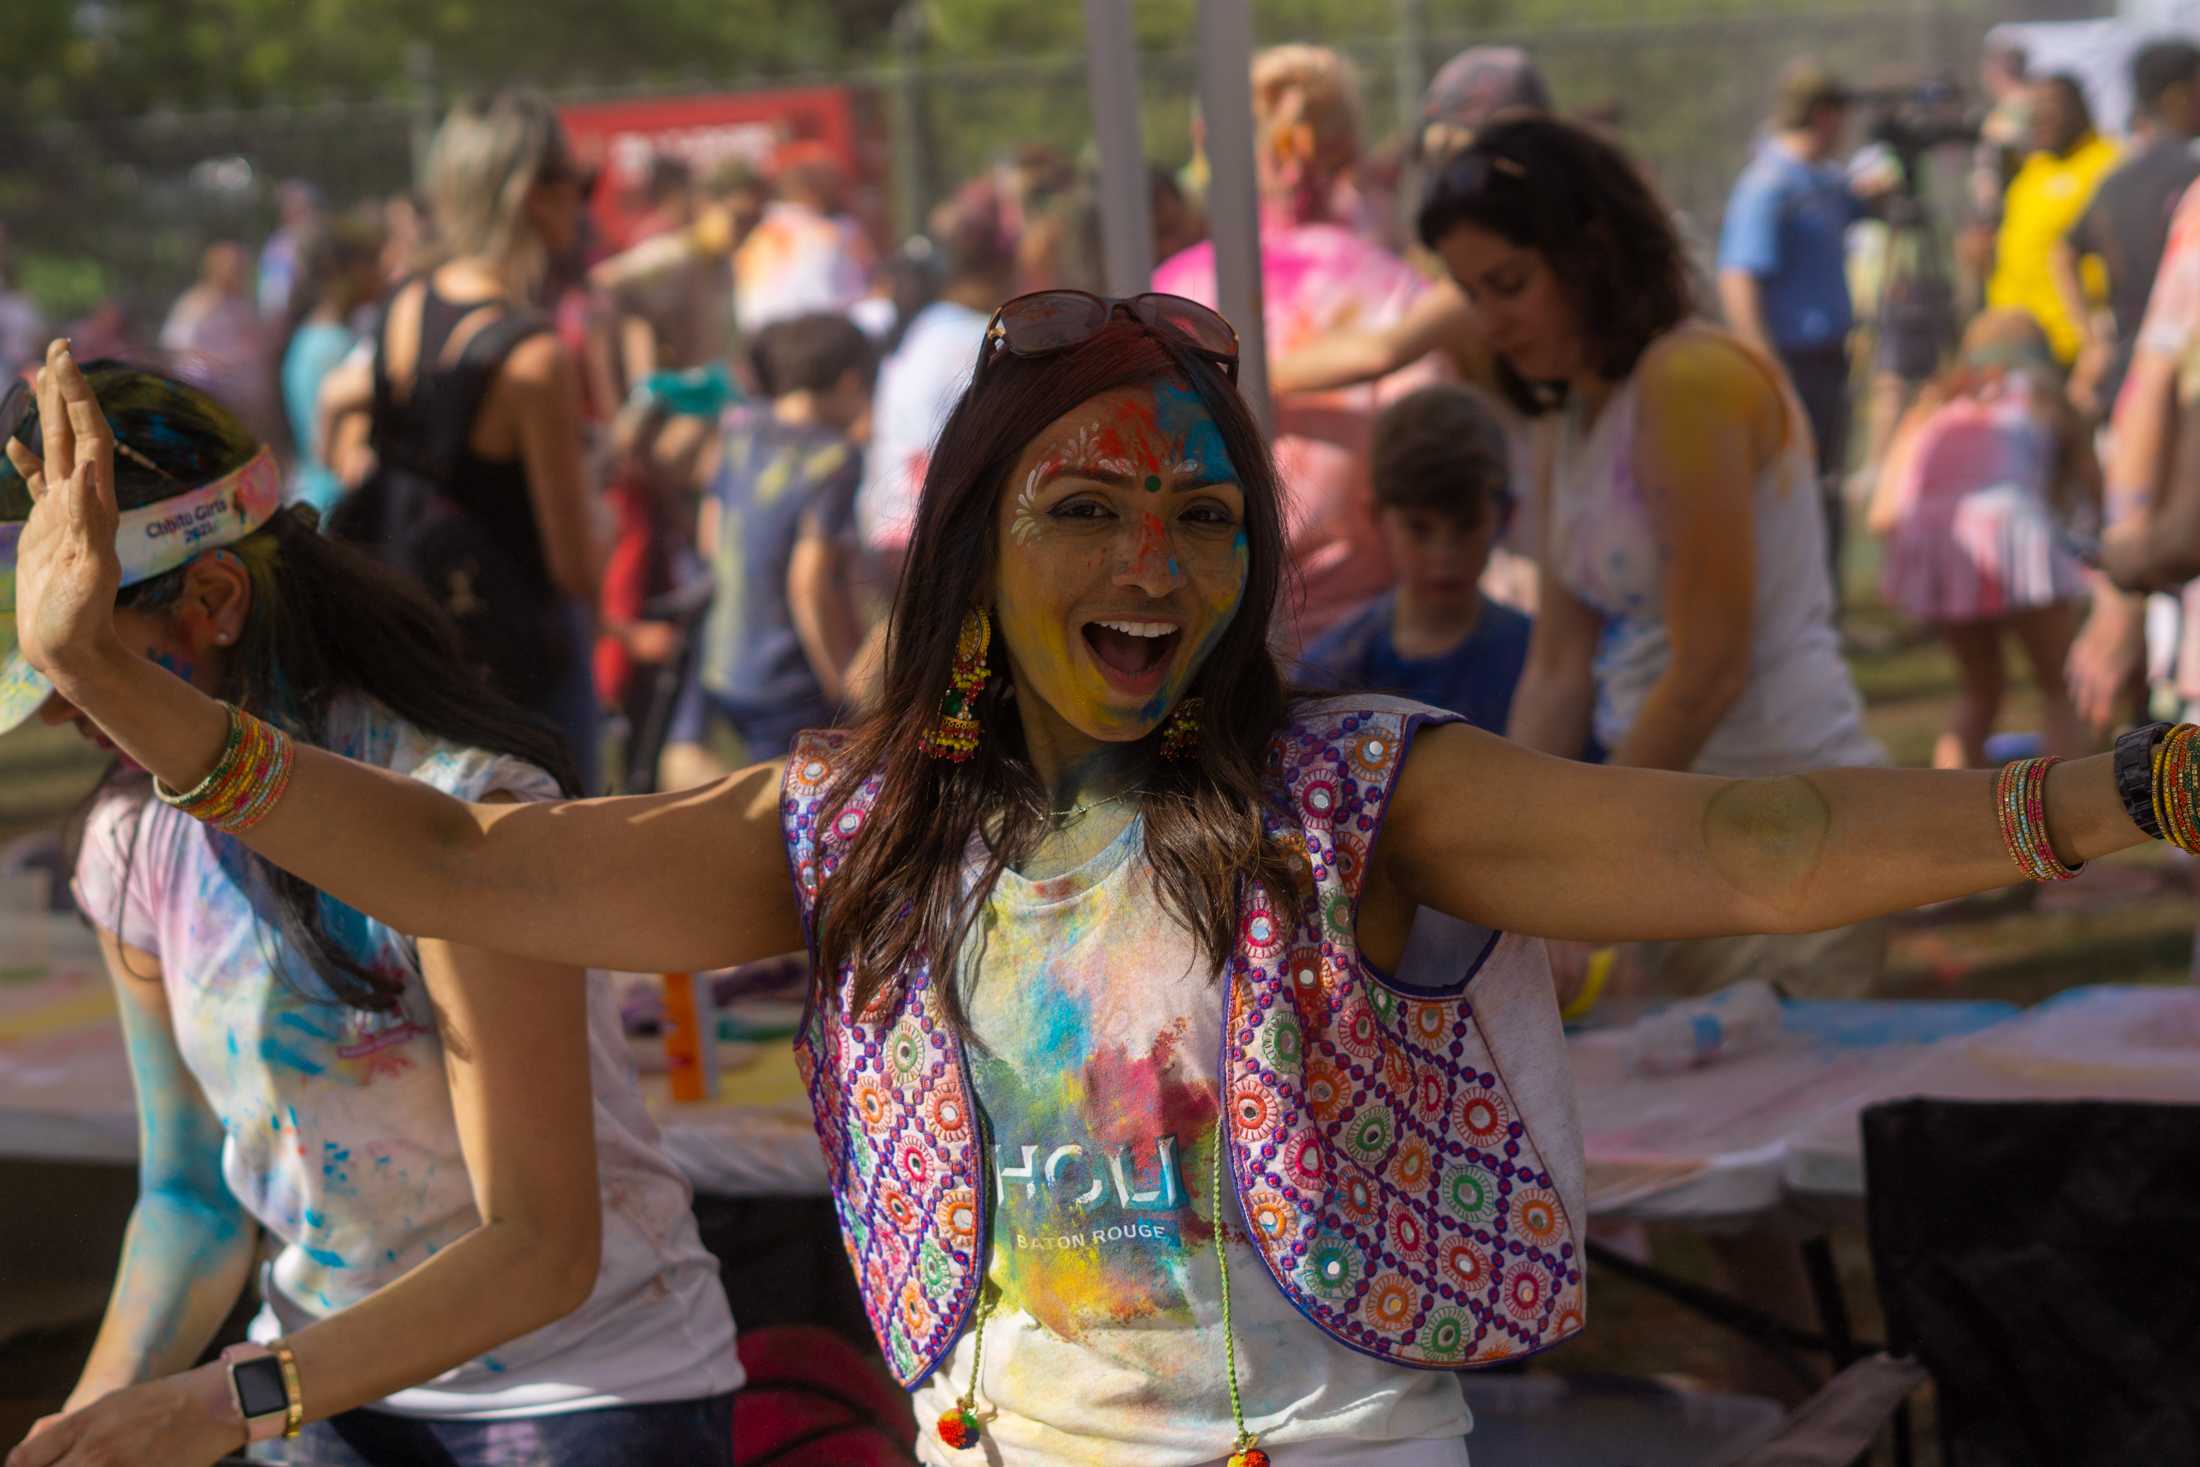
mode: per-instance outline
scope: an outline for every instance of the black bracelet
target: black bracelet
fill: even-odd
[[[2164,836],[2155,814],[2153,779],[2153,751],[2173,726],[2167,722],[2157,722],[2129,730],[2118,737],[2114,746],[2114,776],[2117,789],[2127,815],[2141,831],[2152,839],[2161,840]]]

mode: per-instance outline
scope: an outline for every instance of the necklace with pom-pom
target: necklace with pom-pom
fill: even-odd
[[[1223,1333],[1227,1383],[1235,1433],[1227,1467],[1272,1467],[1269,1455],[1257,1446],[1258,1437],[1246,1429],[1236,1369],[1231,1316],[1229,1269],[1224,1243],[1220,1193],[1222,1154],[1228,1139],[1217,1125],[1210,1169],[1210,1204],[1213,1219],[1212,1236],[1221,1284]],[[983,1332],[992,1307],[981,1284],[973,1330],[973,1360],[969,1387],[936,1422],[936,1433],[949,1448],[962,1451],[977,1445],[983,1436],[975,1401],[982,1370]]]

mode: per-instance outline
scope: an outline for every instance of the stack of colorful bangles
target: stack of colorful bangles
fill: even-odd
[[[2200,760],[2193,744],[2200,725],[2158,722],[2129,730],[2116,739],[2113,762],[2114,781],[2124,809],[2140,832],[2200,855]],[[2046,831],[2044,790],[2047,773],[2057,759],[2047,756],[2014,761],[1999,772],[1995,787],[1995,805],[2003,835],[2014,863],[2028,879],[2041,882],[2068,879],[2083,868],[2064,865],[2054,853]]]
[[[2195,758],[2193,740],[2200,726],[2181,724],[2172,727],[2152,726],[2161,730],[2150,742],[2148,762],[2151,774],[2145,812],[2153,817],[2150,822],[2133,818],[2158,839],[2165,839],[2188,852],[2200,853],[2200,759]],[[2124,787],[2121,775],[2122,740],[2119,740],[2119,788]]]
[[[295,754],[294,742],[288,734],[227,704],[228,727],[223,749],[212,770],[190,790],[178,793],[155,779],[154,788],[158,798],[200,821],[230,834],[241,834],[259,824],[282,798],[291,777]]]

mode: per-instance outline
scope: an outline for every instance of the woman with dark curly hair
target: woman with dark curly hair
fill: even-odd
[[[1667,208],[1625,154],[1600,136],[1552,118],[1524,117],[1484,129],[1432,182],[1418,220],[1422,241],[1441,256],[1497,354],[1501,387],[1533,424],[1542,598],[1526,670],[1511,711],[1510,736],[1539,750],[1571,755],[1592,731],[1616,764],[1741,776],[1882,763],[1834,634],[1808,426],[1779,367],[1726,331],[1694,319],[1686,257]],[[1647,955],[1642,971],[1659,990],[1698,991],[1753,974],[1828,996],[1860,994],[1876,978],[1884,946],[1875,928],[1800,938],[1746,938],[1677,946]]]

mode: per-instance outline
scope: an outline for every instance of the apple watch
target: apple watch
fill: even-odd
[[[294,1368],[287,1370],[277,1350],[249,1342],[225,1347],[220,1357],[227,1369],[232,1398],[246,1426],[248,1443],[296,1435],[302,1423],[302,1411],[293,1386]]]

